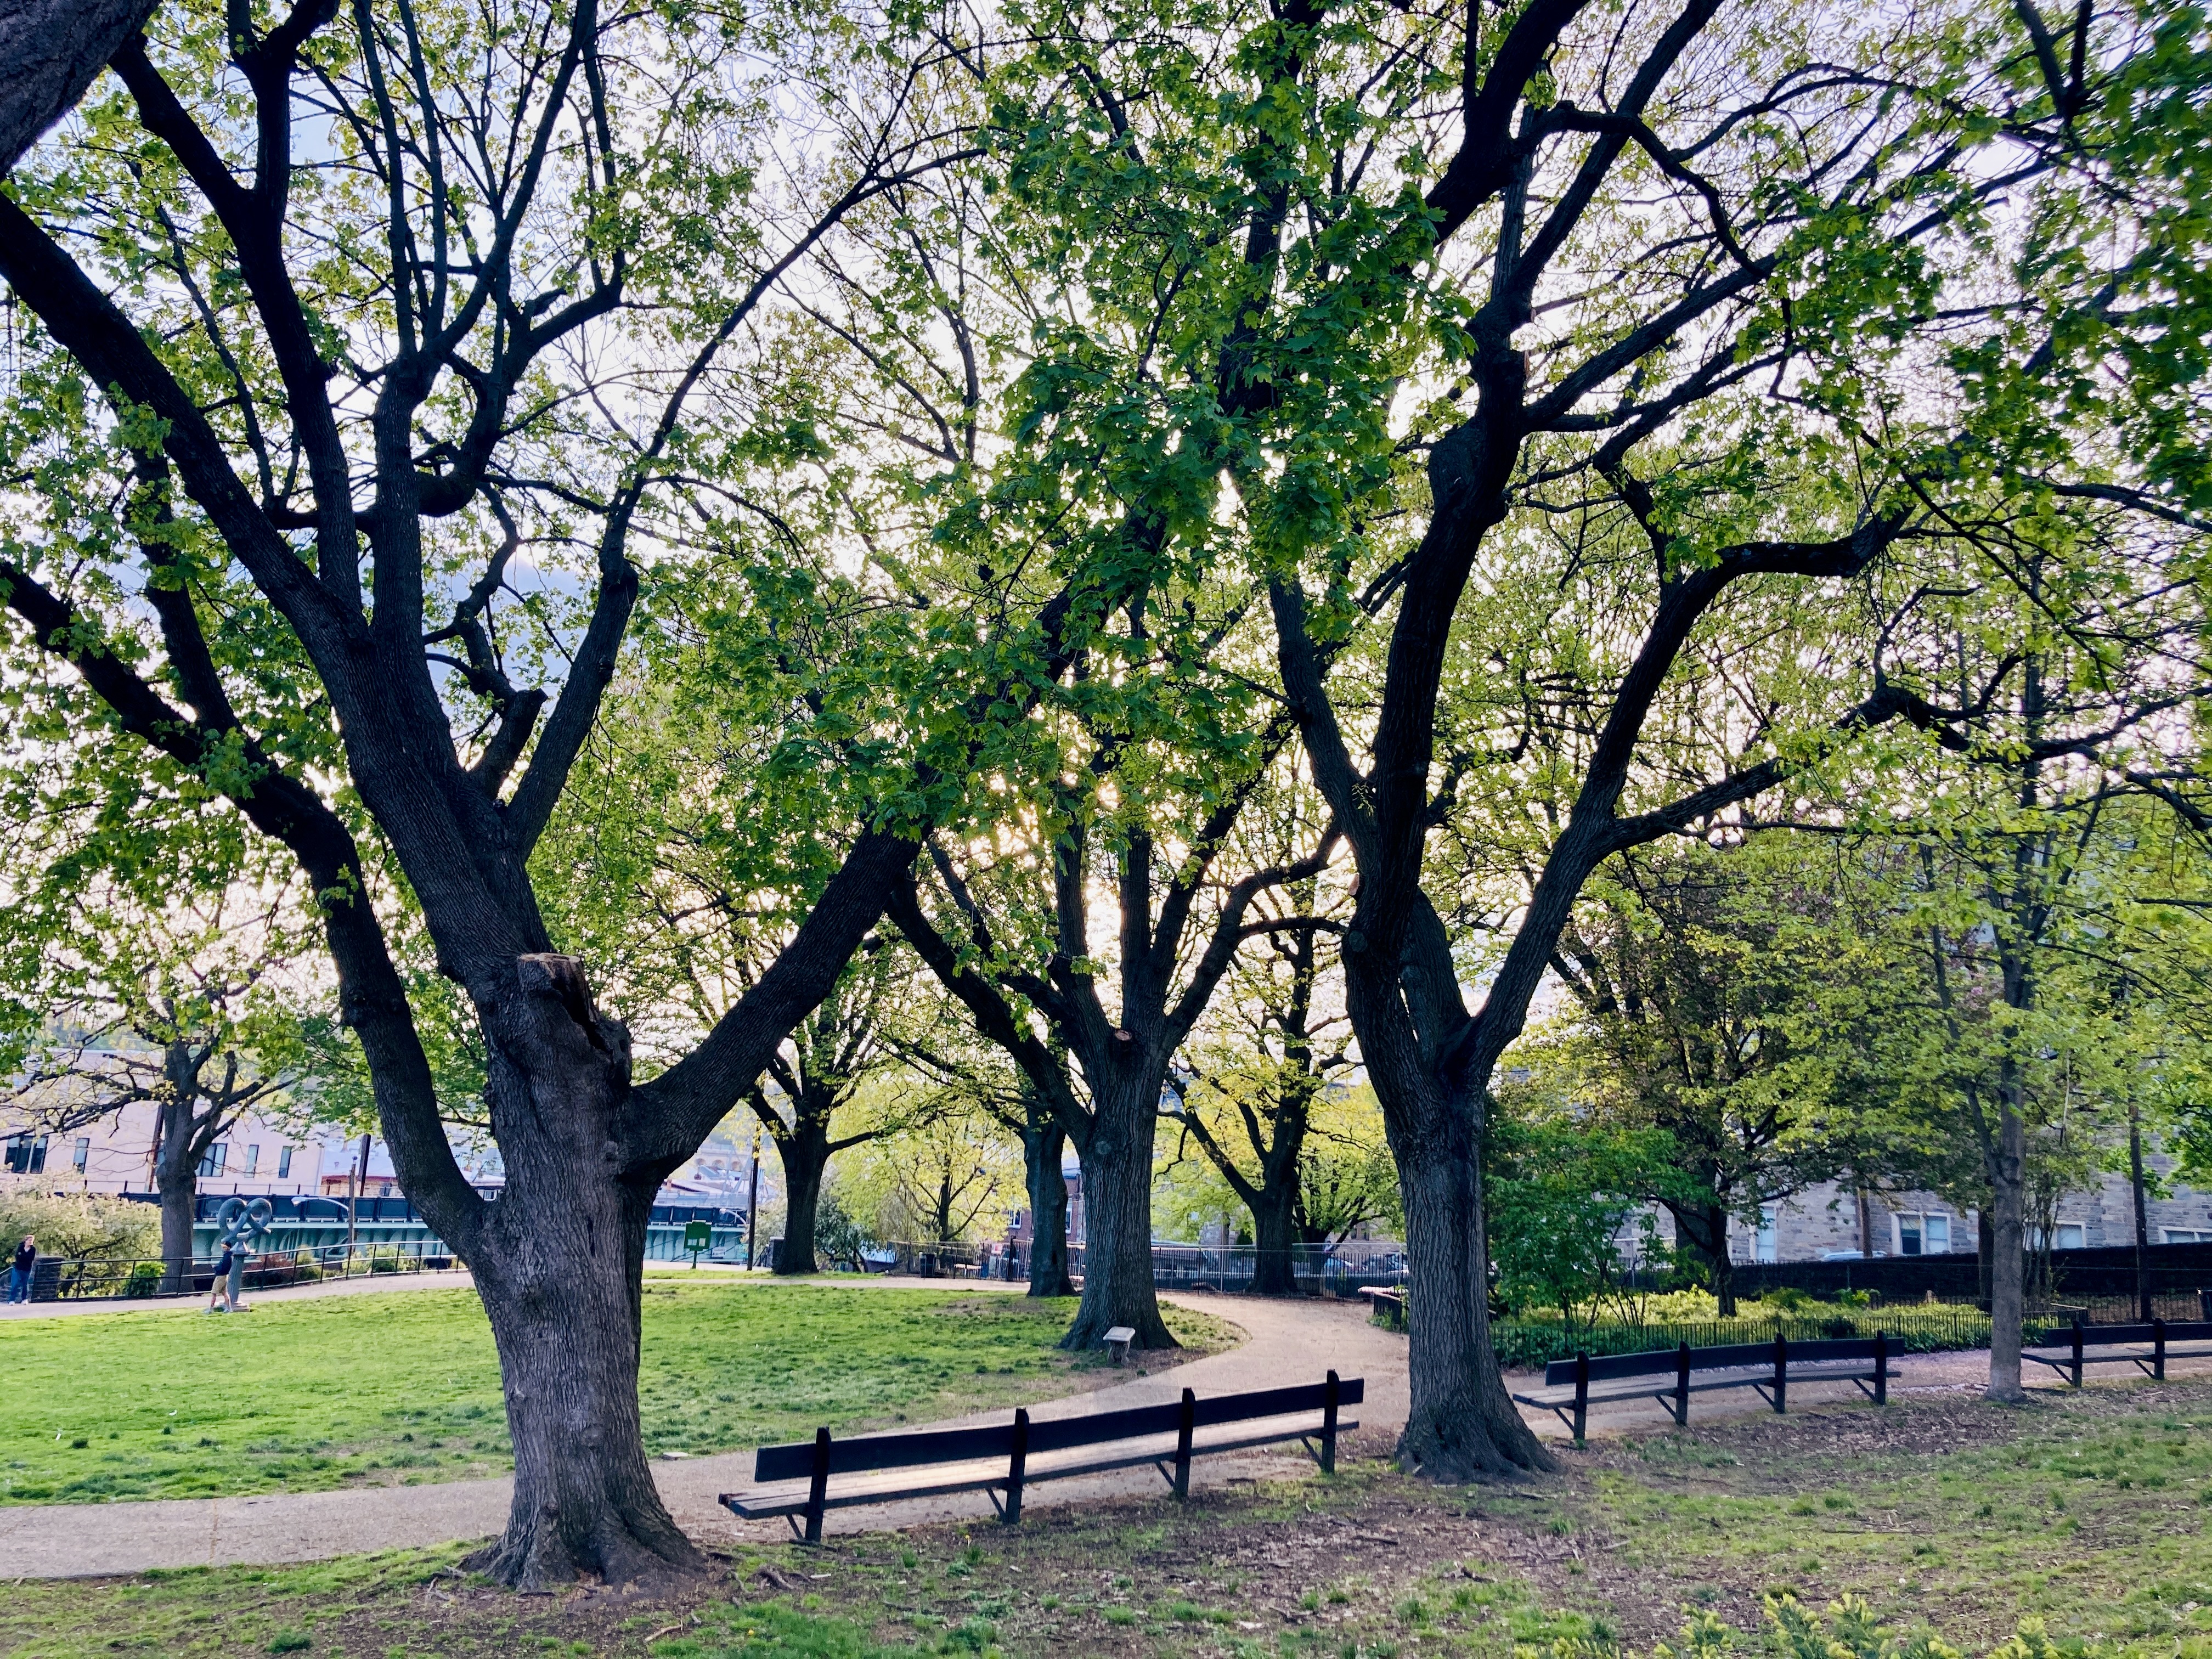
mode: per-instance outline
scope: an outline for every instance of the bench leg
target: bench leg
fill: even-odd
[[[1008,1480],[1005,1501],[1001,1510],[1003,1524],[1014,1525],[1020,1522],[1025,1473],[1026,1447],[1030,1425],[1029,1416],[1025,1409],[1018,1409],[1015,1414]]]
[[[1173,1483],[1175,1498],[1179,1501],[1187,1500],[1194,1428],[1194,1393],[1186,1387],[1182,1395],[1182,1411],[1175,1461]]]
[[[1322,1474],[1332,1475],[1335,1473],[1335,1457],[1340,1386],[1339,1374],[1332,1369],[1326,1375],[1324,1413],[1320,1464]]]
[[[817,1429],[805,1516],[805,1543],[817,1546],[822,1541],[831,1440],[830,1431],[824,1426]]]

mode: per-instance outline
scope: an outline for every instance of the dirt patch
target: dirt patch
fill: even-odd
[[[1899,1626],[1929,1623],[1956,1644],[1982,1651],[2027,1614],[2119,1659],[2172,1654],[2175,1638],[2212,1634],[2212,1382],[2197,1381],[2048,1394],[2011,1411],[1949,1393],[1901,1400],[1885,1411],[1845,1405],[1605,1440],[1565,1454],[1561,1474],[1520,1483],[1443,1489],[1401,1476],[1380,1459],[1388,1437],[1361,1434],[1333,1480],[1285,1456],[1179,1505],[1158,1496],[1032,1510],[1018,1529],[977,1521],[834,1539],[817,1551],[780,1544],[732,1550],[708,1579],[675,1593],[584,1588],[559,1596],[514,1598],[453,1571],[459,1548],[270,1571],[162,1575],[104,1585],[16,1585],[0,1614],[0,1651],[82,1652],[116,1644],[162,1651],[264,1651],[286,1631],[312,1632],[314,1653],[382,1659],[392,1652],[502,1655],[562,1644],[569,1653],[732,1659],[741,1654],[884,1656],[997,1650],[1012,1659],[1176,1654],[1193,1659],[1412,1655],[1443,1649],[1497,1659],[1566,1642],[1632,1653],[1674,1638],[1688,1610],[1709,1610],[1743,1632],[1759,1629],[1762,1596],[1783,1589],[1818,1607],[1848,1589]]]

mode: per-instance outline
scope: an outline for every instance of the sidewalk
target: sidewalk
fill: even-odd
[[[286,1564],[362,1552],[491,1537],[504,1526],[512,1485],[505,1479],[221,1499],[0,1507],[0,1557],[12,1576],[86,1578],[195,1565]],[[1129,1381],[1031,1406],[1033,1419],[1060,1419],[1177,1400],[1186,1386],[1206,1396],[1319,1379],[1328,1369],[1366,1381],[1357,1442],[1372,1453],[1388,1451],[1409,1410],[1405,1337],[1373,1326],[1359,1305],[1177,1292],[1162,1298],[1234,1324],[1247,1339],[1236,1348]],[[751,1450],[655,1462],[658,1487],[678,1523],[707,1545],[736,1536],[766,1543],[789,1535],[781,1522],[738,1522],[716,1503],[718,1494],[750,1484]],[[829,1531],[855,1534],[992,1514],[980,1492],[831,1512]],[[1891,1397],[1978,1392],[1987,1382],[1988,1352],[1982,1350],[1902,1357]],[[1029,1510],[1161,1491],[1158,1475],[1143,1468],[1037,1486],[1024,1500]],[[1194,1484],[1204,1487],[1304,1474],[1311,1465],[1297,1452],[1262,1451],[1202,1459],[1193,1467]],[[1592,1438],[1650,1433],[1672,1425],[1664,1407],[1650,1401],[1609,1406],[1589,1420]],[[1792,1382],[1791,1413],[1870,1408],[1848,1383]],[[1698,1396],[1691,1427],[1760,1413],[1771,1408],[1747,1389]],[[356,1281],[271,1293],[272,1297],[466,1285],[459,1274]],[[899,1279],[898,1287],[942,1286],[1018,1293],[1021,1287],[977,1281]],[[1567,1431],[1550,1413],[1528,1413],[1532,1427],[1547,1440],[1564,1439]],[[2212,1375],[2212,1361],[2174,1361],[2174,1376]],[[927,1426],[948,1427],[1005,1421],[1003,1410]],[[862,1290],[886,1284],[874,1276],[813,1280]],[[1509,1389],[1540,1380],[1534,1373],[1512,1373]],[[2035,1391],[2058,1391],[2053,1381],[2031,1375]]]
[[[505,1525],[512,1482],[496,1480],[220,1499],[0,1507],[0,1559],[10,1577],[89,1578],[191,1565],[281,1563],[492,1536]],[[1328,1369],[1367,1378],[1367,1401],[1358,1412],[1364,1430],[1390,1436],[1403,1424],[1407,1406],[1403,1339],[1370,1325],[1364,1307],[1175,1293],[1164,1298],[1237,1325],[1248,1337],[1239,1347],[1118,1384],[1031,1406],[1036,1419],[1081,1415],[1178,1399],[1186,1386],[1209,1395],[1320,1378]],[[781,1522],[740,1524],[714,1501],[719,1494],[749,1484],[754,1454],[750,1449],[653,1464],[660,1492],[680,1525],[709,1545],[739,1534],[767,1540],[788,1535]],[[836,1512],[832,1531],[877,1530],[991,1510],[981,1495]],[[1146,1468],[1040,1486],[1028,1501],[1030,1508],[1160,1488],[1160,1480]],[[1193,1472],[1197,1485],[1216,1485],[1304,1462],[1262,1454],[1201,1460]],[[902,1287],[941,1286],[949,1281],[906,1279]],[[959,1422],[1005,1421],[1004,1411]]]

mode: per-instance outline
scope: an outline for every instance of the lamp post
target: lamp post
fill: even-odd
[[[756,1126],[752,1133],[750,1150],[750,1169],[746,1230],[747,1240],[745,1265],[749,1272],[754,1267],[757,1224],[757,1206],[760,1129]]]

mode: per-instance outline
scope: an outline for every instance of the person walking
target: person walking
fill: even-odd
[[[208,1311],[237,1311],[231,1294],[230,1277],[235,1257],[234,1245],[226,1241],[216,1266]],[[218,1302],[227,1305],[219,1309]]]
[[[37,1255],[35,1235],[25,1235],[13,1254],[7,1300],[9,1304],[29,1303]]]

